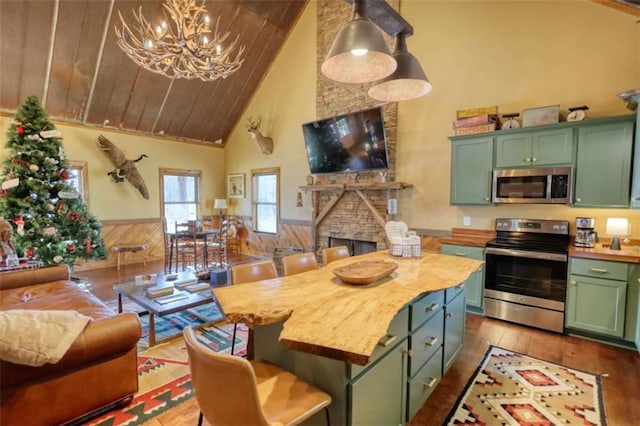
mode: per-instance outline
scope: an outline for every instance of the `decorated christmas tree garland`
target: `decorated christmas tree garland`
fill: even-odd
[[[0,215],[12,224],[15,232],[13,237],[16,250],[20,256],[41,261],[46,265],[61,264],[73,265],[77,259],[102,259],[107,257],[101,233],[101,224],[88,210],[82,198],[67,181],[73,177],[69,170],[69,163],[65,158],[61,134],[49,120],[37,97],[32,96],[27,99],[18,111],[8,130],[6,147],[10,154],[3,162],[3,169],[0,175]]]

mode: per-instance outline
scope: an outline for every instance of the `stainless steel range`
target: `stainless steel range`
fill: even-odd
[[[502,218],[496,220],[496,239],[487,243],[485,254],[485,282],[484,299],[486,316],[496,318],[562,333],[564,328],[564,319],[569,240],[569,222],[565,221]]]

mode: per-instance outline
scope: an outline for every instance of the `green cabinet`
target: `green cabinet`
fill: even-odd
[[[348,384],[348,398],[351,404],[349,411],[350,416],[348,424],[355,425],[400,425],[404,423],[406,390],[407,339],[386,353],[377,363],[356,379]]]
[[[565,164],[573,164],[573,128],[568,128],[533,131],[524,129],[506,134],[496,136],[496,161],[495,166],[498,168],[552,165]]]
[[[635,135],[636,147],[634,151],[634,157],[632,181],[631,196],[631,208],[640,208],[640,148],[637,144],[640,144],[640,126],[636,118],[636,124]],[[640,103],[640,94],[637,94],[632,97],[638,103]],[[640,117],[640,108],[637,108],[636,111],[637,117]]]
[[[628,265],[624,263],[584,259],[570,258],[570,266],[569,281],[567,291],[566,311],[565,324],[567,328],[576,329],[619,338],[624,338],[627,288],[628,272]]]
[[[451,299],[447,299],[444,312],[445,316],[445,327],[443,347],[443,353],[442,374],[445,374],[456,359],[462,348],[464,340],[465,328],[465,291],[460,291]],[[451,290],[447,288],[447,292]]]
[[[484,264],[466,280],[466,295],[465,293],[467,309],[473,311],[482,311],[483,305],[484,273]],[[453,255],[480,260],[484,260],[484,249],[480,247],[465,246],[450,244],[441,244],[440,252],[443,254]]]
[[[625,208],[629,206],[630,193],[631,163],[634,124],[633,117],[615,121],[610,121],[605,124],[597,124],[585,125],[578,128],[577,154],[574,199],[574,207],[618,207]]]
[[[462,139],[452,138],[451,193],[450,203],[454,205],[487,205],[491,204],[491,180],[493,149],[493,137],[482,136]]]

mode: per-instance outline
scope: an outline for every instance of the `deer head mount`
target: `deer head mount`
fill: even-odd
[[[252,116],[247,117],[248,124],[246,124],[247,131],[251,134],[252,138],[257,142],[263,154],[267,155],[272,153],[273,149],[273,142],[272,138],[264,136],[260,131],[260,127],[262,119],[259,114],[256,119]]]

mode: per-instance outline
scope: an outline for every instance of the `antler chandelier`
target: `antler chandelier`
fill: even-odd
[[[230,31],[221,36],[218,32],[219,16],[216,22],[213,38],[209,38],[211,34],[210,21],[203,0],[199,6],[195,0],[167,0],[163,3],[165,19],[155,28],[143,17],[141,5],[137,13],[133,11],[136,22],[130,29],[119,12],[122,28],[114,27],[118,45],[136,64],[150,71],[170,78],[199,79],[209,81],[227,77],[236,71],[243,62],[244,45],[240,47],[237,52],[233,54],[239,39],[239,35],[225,47],[223,45],[230,35]],[[167,22],[167,12],[172,22]]]

